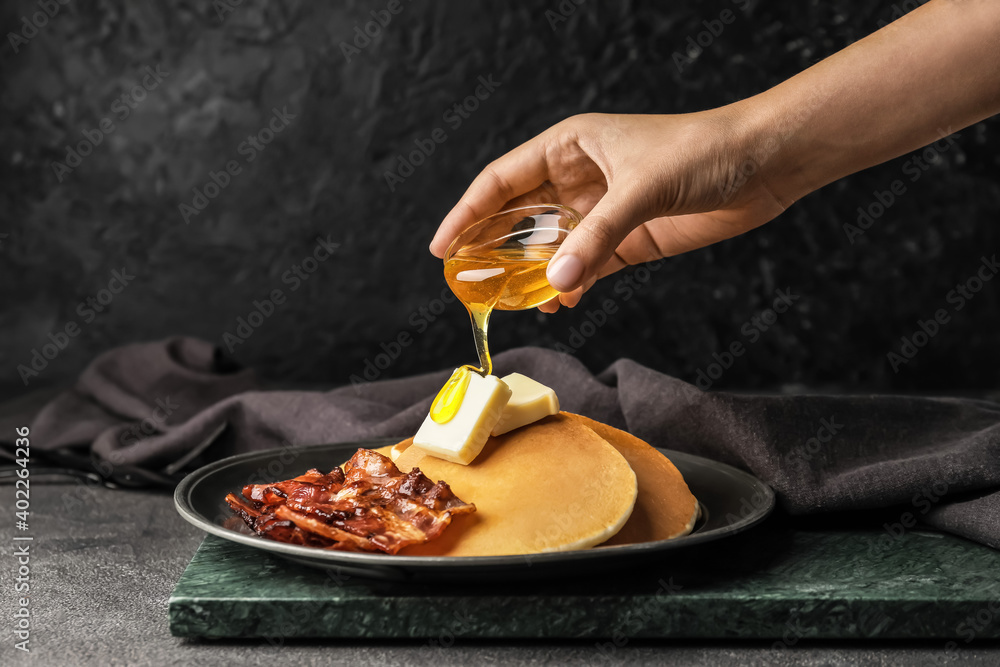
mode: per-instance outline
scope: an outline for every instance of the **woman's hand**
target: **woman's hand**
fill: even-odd
[[[624,267],[682,253],[740,234],[773,219],[791,202],[779,202],[769,191],[755,164],[755,140],[744,132],[738,104],[720,109],[686,115],[580,115],[563,121],[488,165],[441,224],[429,249],[440,258],[460,231],[482,218],[509,206],[552,201],[573,207],[585,216],[549,263],[548,280],[564,295],[538,308],[553,313],[562,304],[573,307],[596,280]]]

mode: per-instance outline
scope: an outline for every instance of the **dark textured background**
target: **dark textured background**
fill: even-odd
[[[282,288],[289,299],[235,351],[236,358],[276,378],[343,384],[404,330],[416,340],[382,375],[392,377],[473,361],[473,345],[464,309],[454,303],[421,334],[413,318],[444,289],[440,263],[425,250],[436,224],[484,163],[569,115],[582,112],[685,112],[721,105],[765,89],[876,29],[894,13],[892,3],[852,0],[787,3],[752,2],[745,13],[731,2],[562,3],[570,18],[550,26],[559,1],[410,3],[348,64],[339,45],[386,3],[240,2],[222,18],[208,0],[135,3],[109,0],[88,5],[70,3],[15,54],[6,38],[2,50],[0,253],[0,386],[6,394],[24,390],[16,369],[72,319],[82,330],[29,386],[68,381],[96,354],[118,344],[185,333],[219,342],[271,289]],[[994,119],[963,131],[951,149],[852,246],[841,228],[902,174],[905,157],[826,187],[760,231],[670,261],[631,299],[577,353],[595,371],[622,355],[691,381],[784,286],[802,298],[714,384],[718,388],[758,388],[795,384],[872,391],[996,388],[999,364],[997,284],[986,286],[899,374],[892,371],[885,355],[945,302],[949,289],[975,272],[981,255],[997,252],[1000,203],[1000,125]],[[529,344],[555,346],[604,297],[615,297],[613,281],[604,281],[576,311],[500,313],[493,322],[493,351]],[[437,127],[448,137],[416,172],[390,193],[383,172]],[[244,170],[188,225],[177,208],[233,158]],[[726,7],[736,7],[736,20],[681,73],[671,57]],[[237,151],[240,143],[284,106],[297,117],[251,164]],[[51,166],[106,117],[116,128],[60,183]],[[137,277],[106,309],[87,324],[76,305],[106,286],[113,270],[124,267]],[[326,235],[341,248],[295,291],[281,277]],[[442,114],[475,90],[479,76],[491,76],[502,85],[457,129]],[[169,75],[122,121],[115,101],[156,64]],[[27,1],[4,3],[0,17],[6,34],[39,7]]]

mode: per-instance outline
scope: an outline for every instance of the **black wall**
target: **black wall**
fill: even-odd
[[[0,385],[7,394],[25,390],[18,369],[53,337],[66,344],[27,386],[69,381],[96,354],[115,345],[184,333],[218,342],[276,288],[286,298],[234,352],[235,357],[275,378],[345,384],[404,331],[414,340],[380,375],[394,377],[473,361],[474,349],[465,311],[453,302],[431,323],[419,309],[437,309],[444,285],[441,264],[425,250],[437,224],[482,165],[568,115],[585,112],[677,113],[721,105],[766,89],[874,30],[899,11],[891,3],[862,1],[736,2],[406,2],[369,44],[346,56],[341,45],[388,3],[228,2],[166,0],[138,3],[110,1],[64,5],[28,40],[2,46],[0,261]],[[991,281],[959,310],[947,294],[998,249],[1000,125],[994,119],[962,131],[914,180],[910,155],[828,186],[759,231],[668,262],[632,295],[607,279],[575,311],[499,313],[491,326],[494,352],[519,345],[569,345],[595,371],[623,355],[693,382],[735,340],[747,345],[712,388],[760,388],[796,383],[864,391],[925,390],[996,387],[1000,357],[997,282]],[[897,373],[886,357],[941,307],[949,320]],[[439,128],[446,138],[413,173],[390,188],[384,173]],[[843,229],[898,179],[906,190],[851,243]],[[754,341],[748,325],[785,288],[800,298]],[[39,4],[26,1],[3,4],[3,32],[33,34],[21,20],[38,21]],[[446,111],[475,91],[481,77],[500,84],[460,125]],[[340,245],[305,281],[286,273],[314,251],[318,236]],[[732,18],[696,59],[681,58],[686,46],[728,9]],[[608,297],[619,310],[585,339],[572,335]],[[272,141],[259,151],[240,143],[271,123],[275,109],[288,111]],[[102,140],[71,170],[57,166],[86,136]],[[118,294],[100,292],[121,269],[134,276]],[[214,173],[225,186],[207,202],[195,201]],[[85,302],[113,296],[101,313]],[[179,205],[205,204],[186,220]],[[240,173],[220,177],[230,160]]]

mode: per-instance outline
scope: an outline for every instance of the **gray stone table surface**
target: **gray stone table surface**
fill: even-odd
[[[594,642],[461,642],[447,649],[431,650],[422,642],[370,641],[286,642],[276,646],[263,640],[233,641],[193,641],[170,636],[166,601],[204,536],[177,516],[169,494],[151,492],[116,491],[73,484],[32,485],[30,525],[31,545],[31,654],[15,650],[13,633],[14,588],[17,566],[13,557],[13,487],[0,485],[1,506],[9,511],[0,523],[2,608],[3,630],[0,645],[0,665],[315,665],[486,665],[491,664],[546,665],[601,664],[612,662],[595,651]],[[924,642],[800,642],[788,649],[774,649],[771,642],[631,642],[614,653],[614,660],[631,665],[681,664],[686,665],[832,665],[869,664],[893,665],[948,664],[996,665],[1000,660],[1000,648],[994,643],[976,641],[955,652],[947,652],[941,640]]]

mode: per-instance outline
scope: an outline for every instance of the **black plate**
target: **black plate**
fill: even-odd
[[[178,511],[189,522],[210,533],[308,566],[333,569],[351,575],[396,580],[419,579],[481,579],[495,577],[533,577],[584,573],[648,561],[674,551],[735,535],[762,521],[774,508],[774,494],[767,485],[744,471],[704,458],[667,449],[660,449],[679,469],[699,503],[702,513],[691,534],[670,540],[631,545],[596,547],[592,549],[513,556],[469,557],[398,556],[334,551],[277,542],[256,536],[237,518],[223,499],[228,492],[239,494],[245,484],[288,479],[314,467],[327,470],[349,458],[359,447],[374,448],[395,443],[395,439],[366,441],[271,450],[238,455],[207,465],[186,477],[177,487],[173,498]]]

